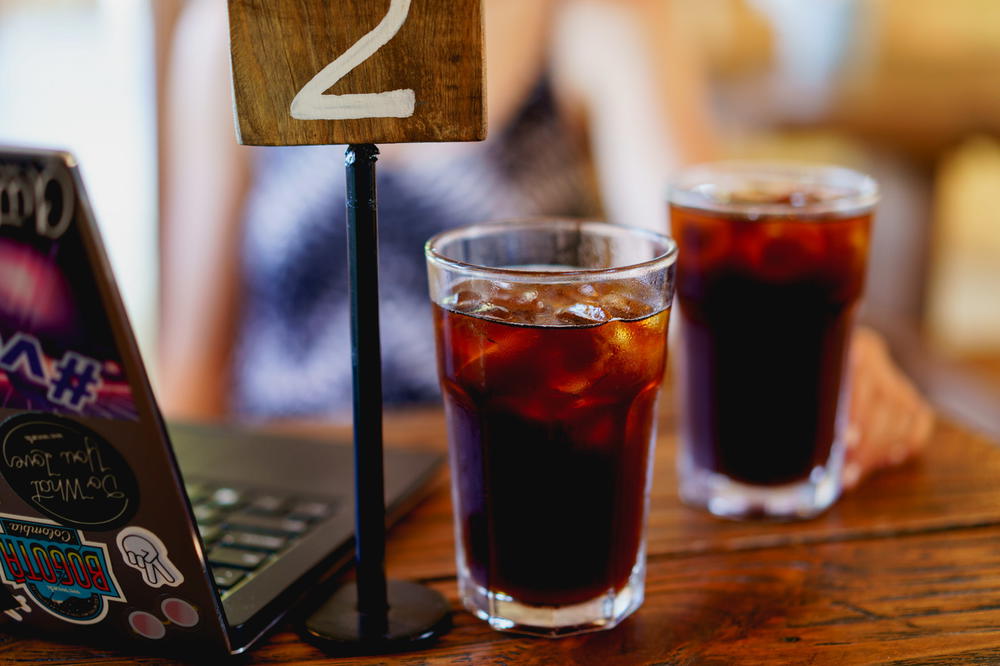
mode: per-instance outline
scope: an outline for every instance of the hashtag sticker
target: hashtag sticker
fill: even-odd
[[[55,365],[55,375],[50,384],[48,399],[58,405],[79,411],[85,406],[95,401],[97,397],[97,391],[101,384],[99,362],[71,351],[65,353],[61,360]]]

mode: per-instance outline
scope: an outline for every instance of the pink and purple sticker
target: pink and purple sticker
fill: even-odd
[[[200,618],[196,609],[190,603],[178,598],[168,598],[163,601],[161,605],[161,609],[164,615],[173,623],[182,627],[192,627],[199,623]]]
[[[129,624],[136,633],[146,638],[155,640],[162,639],[166,633],[166,628],[162,621],[155,616],[145,611],[134,611],[129,616]]]

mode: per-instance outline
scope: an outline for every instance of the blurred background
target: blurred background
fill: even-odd
[[[986,0],[665,0],[688,32],[707,73],[710,110],[724,156],[785,157],[846,164],[874,174],[885,190],[872,258],[867,311],[871,320],[914,327],[931,347],[983,377],[1000,385],[1000,199],[1000,135],[1000,2]],[[168,63],[185,44],[174,39],[174,29],[186,0],[0,0],[0,143],[62,147],[76,152],[143,352],[155,377],[162,314],[161,246],[164,89]]]

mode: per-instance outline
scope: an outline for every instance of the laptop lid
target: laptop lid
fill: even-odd
[[[201,544],[177,466],[72,156],[52,151],[0,150],[0,505],[0,609],[8,623],[20,623],[61,640],[121,644],[132,640],[147,652],[156,641],[174,651],[233,652],[219,600],[210,581]]]

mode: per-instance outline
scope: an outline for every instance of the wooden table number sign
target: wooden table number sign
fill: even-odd
[[[483,36],[481,0],[229,0],[232,60],[238,139],[245,145],[282,145],[470,141],[485,139]]]
[[[436,638],[450,626],[449,606],[437,592],[413,583],[385,580],[385,513],[382,456],[382,399],[378,307],[377,201],[375,175],[378,142],[431,142],[483,140],[485,136],[482,0],[228,0],[237,137],[241,144],[269,146],[317,144],[346,144],[348,256],[351,293],[356,511],[356,586],[342,588],[305,622],[306,636],[326,647],[348,652],[373,652],[405,649]]]

